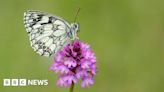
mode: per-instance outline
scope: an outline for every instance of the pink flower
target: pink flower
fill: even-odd
[[[50,68],[54,72],[59,74],[59,79],[57,81],[57,85],[61,87],[67,87],[71,85],[73,83],[77,83],[78,80],[81,79],[81,87],[89,87],[91,83],[92,84],[94,83],[93,78],[95,76],[96,72],[96,57],[95,57],[93,52],[90,49],[89,45],[86,44],[77,40],[74,40],[72,43],[68,44],[65,46],[57,53],[53,63]]]
[[[83,77],[82,80],[81,87],[89,87],[89,85],[94,83],[93,78],[91,77]]]

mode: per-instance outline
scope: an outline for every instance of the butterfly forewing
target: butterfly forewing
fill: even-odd
[[[54,53],[56,53],[65,43],[71,39],[68,36],[68,35],[70,31],[70,27],[68,23],[61,18],[59,18],[59,17],[44,13],[35,11],[29,11],[24,13],[24,21],[25,27],[29,37],[31,45],[34,50],[35,51],[41,55],[49,57],[50,56]]]

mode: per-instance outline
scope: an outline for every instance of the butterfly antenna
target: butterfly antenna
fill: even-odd
[[[75,16],[74,23],[75,23],[78,15],[80,11],[80,9],[79,7]]]

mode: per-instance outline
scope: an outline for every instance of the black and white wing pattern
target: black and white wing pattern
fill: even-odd
[[[32,48],[38,53],[43,56],[49,57],[54,53],[55,53],[69,41],[70,41],[70,37],[69,39],[68,35],[70,31],[70,25],[64,20],[62,18],[45,13],[36,11],[28,11],[24,13],[24,24],[29,37]]]

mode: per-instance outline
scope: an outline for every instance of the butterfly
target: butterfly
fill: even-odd
[[[31,46],[34,50],[36,52],[40,55],[43,56],[49,57],[53,54],[54,54],[60,50],[64,45],[70,42],[74,39],[77,38],[77,32],[79,29],[79,24],[77,23],[71,23],[71,24],[66,21],[62,18],[57,16],[42,12],[36,11],[28,11],[24,13],[24,24],[27,34],[28,34]]]

